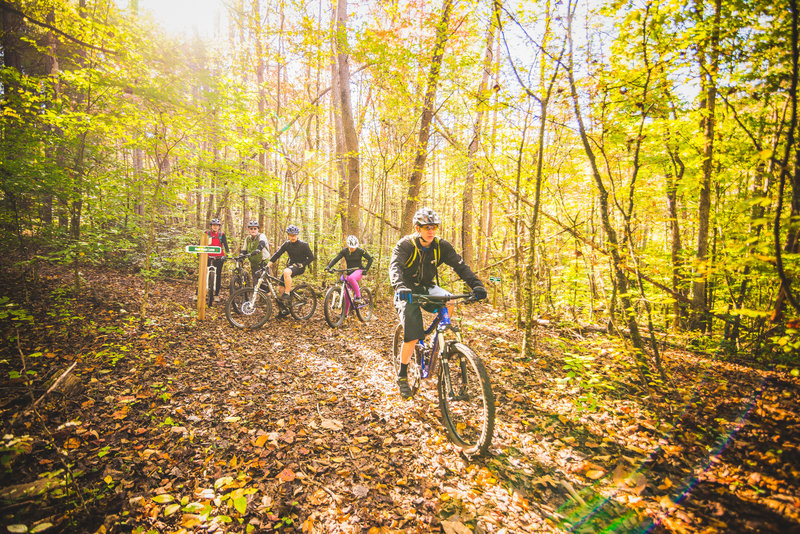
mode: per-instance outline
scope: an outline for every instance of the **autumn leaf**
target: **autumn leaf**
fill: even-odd
[[[290,482],[295,480],[296,476],[294,472],[289,468],[285,468],[284,470],[280,472],[277,476],[281,481],[286,482]]]
[[[167,517],[173,514],[178,511],[181,507],[181,505],[176,503],[168,505],[164,508],[164,516]]]
[[[170,502],[174,500],[172,496],[168,494],[162,494],[156,496],[152,498],[153,501],[159,504],[165,504]]]
[[[256,439],[254,444],[256,448],[257,447],[262,448],[266,443],[268,439],[268,435],[266,434],[262,434]]]
[[[323,419],[321,425],[324,428],[331,430],[337,431],[343,429],[343,424],[341,421],[330,419]]]

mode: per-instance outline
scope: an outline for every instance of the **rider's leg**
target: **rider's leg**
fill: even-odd
[[[291,290],[292,286],[292,270],[288,267],[283,271],[284,289],[284,294],[289,294]]]
[[[355,298],[360,298],[361,296],[360,290],[358,282],[362,279],[363,273],[362,269],[357,269],[357,270],[347,276],[346,275],[346,280],[349,285],[353,291]]]

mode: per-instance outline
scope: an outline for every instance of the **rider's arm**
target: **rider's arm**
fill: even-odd
[[[450,266],[462,280],[468,284],[473,290],[477,287],[484,287],[481,281],[475,274],[468,265],[464,262],[462,257],[458,254],[450,243],[440,239],[441,262]]]
[[[288,241],[283,243],[279,249],[273,254],[269,260],[269,263],[273,263],[277,261],[285,251],[286,249],[286,245]]]
[[[306,242],[305,246],[306,250],[306,257],[303,263],[304,266],[307,266],[315,260],[316,258],[311,249],[309,245]]]
[[[364,269],[365,271],[370,269],[371,266],[373,262],[373,258],[366,250],[362,248],[364,258],[365,257],[367,261],[366,267],[365,265]]]
[[[392,253],[389,266],[389,276],[392,287],[397,291],[403,288],[408,289],[412,285],[406,283],[404,275],[404,268],[405,264],[408,260],[413,249],[413,243],[407,238],[402,238],[395,246]]]
[[[225,233],[221,233],[220,236],[220,242],[226,255],[230,253],[226,235]]]
[[[341,260],[344,255],[345,249],[342,249],[328,264],[326,267],[326,271],[328,269],[332,269],[335,264],[339,261]]]

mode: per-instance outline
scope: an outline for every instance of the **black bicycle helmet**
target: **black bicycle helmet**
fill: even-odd
[[[253,228],[251,227],[259,228],[259,224],[257,220],[250,220],[248,223],[248,228]]]
[[[437,225],[437,226],[441,224],[441,219],[437,213],[433,210],[429,208],[421,208],[414,214],[413,221],[414,226],[422,226],[430,224]]]
[[[286,229],[286,233],[290,235],[296,235],[300,233],[300,231],[299,227],[293,224],[290,224]]]

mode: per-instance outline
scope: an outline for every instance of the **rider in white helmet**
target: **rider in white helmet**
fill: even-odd
[[[326,268],[327,272],[332,272],[333,266],[342,259],[345,259],[346,269],[356,269],[346,276],[346,280],[352,289],[355,296],[355,304],[361,304],[361,293],[358,283],[362,278],[363,275],[367,273],[373,262],[373,258],[365,249],[361,247],[358,238],[354,235],[349,235],[346,239],[346,245],[328,264]],[[364,268],[362,261],[364,258],[368,262]]]

